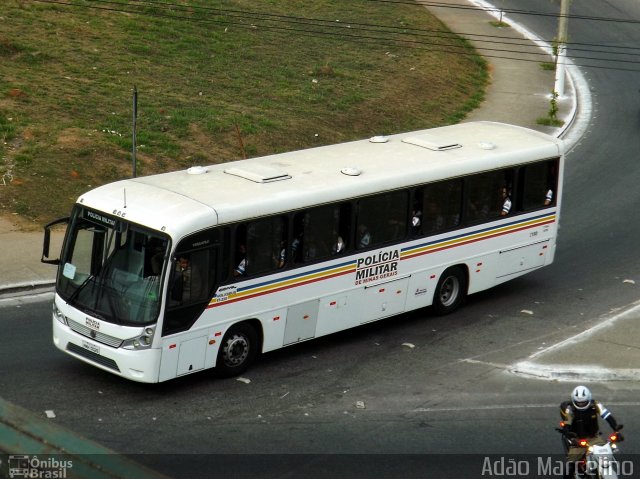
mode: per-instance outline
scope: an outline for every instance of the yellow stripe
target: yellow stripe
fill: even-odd
[[[299,278],[294,278],[289,280],[281,281],[260,287],[251,289],[237,293],[228,295],[228,299],[233,299],[255,294],[266,292],[272,290],[297,284],[307,282],[307,281],[324,277],[347,271],[355,268],[355,264],[350,264],[337,268],[303,276]]]
[[[402,257],[408,257],[428,251],[452,245],[463,244],[473,240],[491,236],[497,233],[507,232],[507,231],[519,229],[523,227],[532,226],[538,224],[546,223],[550,221],[555,221],[555,215],[551,215],[543,218],[540,218],[498,228],[446,241],[441,242],[423,247],[413,249],[406,251],[401,254]]]

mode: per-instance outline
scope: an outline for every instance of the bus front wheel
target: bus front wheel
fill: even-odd
[[[215,371],[219,377],[231,377],[236,376],[246,371],[257,356],[258,346],[258,336],[254,328],[249,323],[242,323],[231,328],[225,335],[219,349]]]
[[[463,300],[466,293],[467,283],[466,277],[463,270],[458,265],[445,270],[439,280],[434,293],[433,304],[433,309],[437,314],[442,315],[450,313],[459,307]]]

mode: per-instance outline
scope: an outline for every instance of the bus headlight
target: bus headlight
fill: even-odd
[[[147,349],[151,347],[152,342],[155,331],[153,327],[148,327],[144,329],[142,334],[138,336],[124,341],[121,347],[125,349],[136,350]]]
[[[58,309],[55,303],[56,302],[53,302],[52,311],[54,318],[56,319],[61,323],[66,326],[68,326],[68,323],[66,318],[62,312]]]

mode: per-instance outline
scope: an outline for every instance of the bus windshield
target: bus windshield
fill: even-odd
[[[61,260],[61,266],[57,281],[57,291],[64,300],[86,313],[109,322],[126,325],[145,325],[154,323],[157,319],[161,302],[161,280],[168,255],[169,239],[161,234],[132,224],[117,218],[77,206],[72,215]]]

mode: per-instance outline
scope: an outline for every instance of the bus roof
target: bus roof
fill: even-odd
[[[78,201],[84,205],[111,214],[125,214],[127,219],[168,233],[176,237],[210,226],[238,221],[408,186],[559,156],[564,152],[561,140],[530,129],[494,122],[470,122],[455,125],[331,145],[155,175],[124,180],[101,186],[82,195]]]

